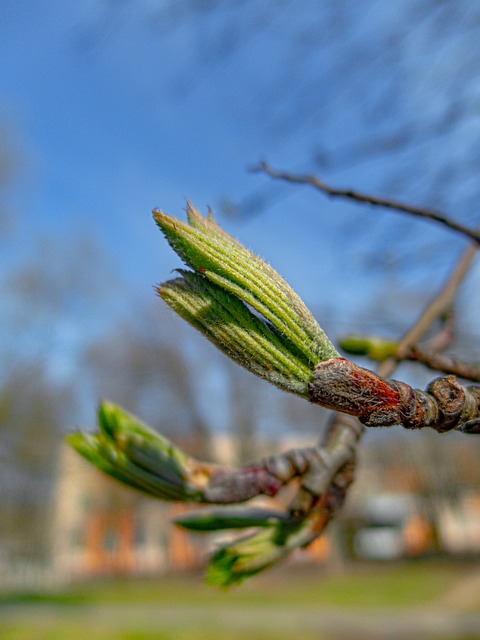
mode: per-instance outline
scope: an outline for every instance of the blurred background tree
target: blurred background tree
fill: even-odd
[[[128,117],[142,122],[156,97],[168,93],[173,107],[192,119],[174,134],[182,154],[206,128],[214,146],[225,133],[206,117],[214,101],[226,120],[221,124],[242,139],[234,149],[193,149],[196,166],[187,170],[170,148],[165,150],[151,132],[154,148],[177,161],[185,183],[173,186],[180,199],[190,186],[203,197],[202,185],[229,225],[268,256],[270,239],[275,238],[275,254],[306,287],[309,306],[319,309],[321,323],[334,338],[354,329],[398,336],[443,279],[466,242],[430,225],[389,214],[369,213],[347,203],[326,203],[319,195],[259,176],[243,176],[243,168],[263,155],[278,167],[303,172],[316,172],[330,182],[448,211],[466,224],[477,224],[480,113],[479,108],[480,51],[477,45],[480,9],[474,1],[411,0],[401,3],[341,1],[189,1],[155,3],[139,0],[102,0],[89,12],[76,14],[66,40],[87,72],[114,59],[146,83],[121,85],[122,96],[133,95],[137,110]],[[0,453],[2,464],[1,500],[10,516],[1,520],[2,540],[10,540],[22,554],[36,553],[55,470],[51,460],[61,432],[94,421],[93,409],[100,396],[108,396],[172,436],[180,434],[196,450],[206,448],[211,432],[224,427],[240,435],[239,461],[250,458],[257,438],[295,428],[310,431],[319,424],[318,409],[285,397],[230,366],[207,346],[182,333],[182,350],[170,338],[185,330],[153,301],[148,301],[132,289],[128,251],[143,259],[130,237],[129,248],[119,247],[112,266],[109,236],[92,238],[87,224],[66,235],[48,230],[21,259],[10,260],[12,249],[29,231],[29,218],[36,213],[16,210],[9,196],[12,187],[29,190],[23,166],[26,154],[7,118],[0,130],[0,232],[13,243],[0,245],[7,266],[0,274],[2,327],[5,331],[0,369]],[[477,265],[459,293],[452,350],[479,359]],[[63,147],[59,154],[65,182],[55,187],[70,198],[88,183],[74,183],[76,170]],[[146,160],[160,205],[162,170],[150,148]],[[236,178],[209,182],[219,170],[219,164],[233,162]],[[409,364],[398,372],[422,386],[432,373],[415,373]],[[132,195],[112,179],[120,202]],[[389,432],[390,438],[430,437]],[[434,445],[450,449],[453,435]],[[74,120],[72,125],[86,134],[89,128]],[[133,181],[134,203],[141,188]],[[10,525],[27,537],[12,536]],[[115,115],[114,100],[105,111]],[[26,526],[34,514],[38,526]],[[93,104],[99,89],[92,85]]]

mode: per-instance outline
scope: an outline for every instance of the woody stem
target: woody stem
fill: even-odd
[[[333,358],[316,366],[309,389],[310,400],[325,407],[355,416],[365,425],[371,427],[401,425],[406,428],[417,429],[428,427],[440,432],[456,429],[467,431],[464,427],[467,422],[480,418],[480,387],[473,386],[465,387],[452,376],[438,378],[431,382],[426,391],[412,389],[407,383],[386,379],[343,358]]]

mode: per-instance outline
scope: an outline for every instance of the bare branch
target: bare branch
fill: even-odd
[[[433,370],[440,371],[448,374],[452,374],[474,382],[480,382],[480,368],[470,364],[462,362],[456,359],[440,354],[431,351],[423,350],[419,347],[412,347],[410,350],[405,352],[402,359],[410,361],[416,361],[421,363]]]
[[[468,248],[462,255],[450,276],[437,294],[424,309],[420,316],[407,331],[399,342],[398,349],[398,354],[405,354],[414,347],[415,341],[420,340],[437,318],[448,312],[451,306],[457,290],[468,270],[476,254],[476,245]],[[335,412],[329,431],[325,436],[325,440],[334,451],[336,442],[340,443],[344,438],[348,441],[353,437],[351,452],[351,461],[354,462],[357,449],[365,429],[364,425],[360,423],[358,419],[351,415]],[[399,362],[399,358],[389,358],[379,364],[377,372],[380,376],[389,377],[393,374]],[[466,423],[464,427],[458,430],[468,430],[468,433],[477,433],[479,428],[474,420]],[[319,535],[324,531],[329,522],[341,507],[341,501],[336,509],[332,508],[329,517],[325,519]]]
[[[249,170],[255,173],[264,173],[272,178],[295,184],[308,185],[332,197],[339,197],[353,200],[357,202],[398,211],[417,217],[433,221],[465,236],[480,245],[480,232],[469,228],[451,219],[439,212],[431,209],[413,206],[396,201],[358,192],[351,189],[344,189],[332,187],[313,175],[296,174],[274,169],[266,162],[262,162]]]
[[[391,358],[383,362],[379,367],[377,371],[382,377],[388,377],[392,375],[400,358],[420,340],[437,318],[448,312],[452,304],[459,286],[464,278],[470,267],[476,254],[477,246],[473,245],[464,251],[450,276],[437,294],[426,307],[418,319],[404,335],[400,341],[398,346],[396,358]]]
[[[465,387],[452,376],[437,378],[430,383],[425,391],[414,389],[404,382],[384,378],[343,358],[333,358],[317,365],[312,376],[312,381],[309,385],[309,401],[328,408],[355,416],[368,427],[384,427],[400,425],[408,429],[420,429],[428,427],[440,432],[461,428],[465,422],[480,419],[480,387]]]
[[[284,375],[271,381],[316,403],[346,414],[335,418],[318,446],[294,450],[265,459],[254,465],[237,469],[208,464],[192,459],[166,439],[115,405],[102,403],[99,413],[99,432],[95,434],[78,433],[68,437],[72,446],[101,470],[135,489],[161,499],[200,503],[231,504],[260,495],[274,496],[285,485],[295,480],[296,493],[285,511],[206,509],[177,523],[198,530],[255,527],[256,532],[219,549],[211,559],[208,580],[215,584],[228,585],[255,574],[290,554],[294,549],[306,546],[320,535],[342,505],[353,476],[357,444],[366,426],[387,426],[398,424],[414,429],[430,427],[440,432],[455,429],[468,433],[480,433],[480,387],[464,387],[451,376],[434,380],[425,392],[415,390],[404,383],[387,379],[340,357],[297,296],[278,275],[219,229],[211,218],[205,219],[189,207],[189,226],[157,211],[156,218],[175,250],[196,271],[184,276],[181,288],[178,283],[163,285],[161,293],[175,295],[175,309],[220,347],[228,345],[231,358],[232,346],[240,343],[239,362],[257,374],[275,369]],[[456,290],[473,257],[473,251],[469,250],[444,287],[400,343],[402,350],[411,350],[414,343],[450,305]],[[241,304],[242,300],[251,305],[278,329],[278,334],[272,332]],[[212,323],[205,322],[204,307],[216,305],[215,328],[224,327],[219,334],[212,334]],[[303,349],[305,341],[311,334],[323,350],[319,353]],[[387,375],[395,368],[398,358],[381,364],[379,373]],[[246,366],[244,342],[249,344],[248,359],[255,359],[255,366]],[[245,329],[241,335],[229,333],[232,316],[235,328]],[[280,338],[287,327],[292,337],[289,341]],[[264,289],[258,289],[259,272],[264,280]],[[240,262],[241,286],[237,281]],[[234,265],[229,254],[237,256]],[[202,251],[203,245],[210,247],[208,252]]]
[[[438,293],[425,309],[417,321],[405,335],[399,346],[399,353],[401,356],[403,350],[415,345],[425,333],[436,319],[448,312],[456,295],[458,288],[466,275],[476,255],[478,246],[474,245],[467,248],[461,256],[449,277]]]
[[[295,549],[304,547],[320,535],[331,518],[342,505],[353,476],[356,442],[361,429],[355,428],[344,433],[337,428],[331,429],[322,446],[291,450],[278,456],[272,456],[255,465],[235,469],[206,463],[191,458],[161,435],[147,427],[134,417],[112,403],[102,403],[99,412],[99,430],[97,434],[78,433],[69,435],[68,441],[79,453],[104,472],[134,489],[156,498],[181,502],[232,504],[260,495],[275,496],[281,487],[298,478],[296,493],[286,511],[273,511],[268,509],[244,508],[229,510],[209,508],[191,514],[185,519],[176,520],[178,524],[189,529],[207,531],[226,529],[257,528],[253,534],[220,548],[211,559],[207,581],[228,586],[260,571],[290,554]]]

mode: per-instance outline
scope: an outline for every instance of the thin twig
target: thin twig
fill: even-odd
[[[450,309],[459,286],[466,274],[476,254],[477,246],[473,245],[464,252],[455,266],[450,276],[435,296],[399,342],[399,353],[403,354],[412,349],[417,341],[422,338],[436,319],[447,313]],[[322,439],[320,445],[325,446],[329,441],[332,445],[335,438],[341,441],[343,437],[351,438],[352,434],[356,437],[352,447],[352,461],[354,460],[356,451],[366,427],[359,422],[357,418],[347,414],[335,413],[328,431]],[[379,365],[377,372],[380,376],[389,377],[393,374],[399,363],[397,358],[389,358]],[[332,513],[331,518],[336,514]]]
[[[433,370],[440,371],[450,374],[475,382],[480,382],[480,368],[460,361],[442,354],[426,351],[418,347],[412,347],[410,350],[406,351],[402,359],[406,360],[419,362]]]
[[[438,318],[448,311],[452,304],[459,286],[466,275],[476,255],[477,249],[477,245],[472,245],[466,249],[455,266],[451,274],[438,293],[425,308],[417,320],[404,335],[400,341],[397,351],[397,357],[386,360],[378,368],[377,373],[383,377],[388,377],[392,375],[399,361],[412,347],[416,345],[425,334],[434,322]]]
[[[476,255],[478,247],[474,245],[467,248],[460,257],[451,274],[436,296],[431,301],[425,309],[415,324],[405,334],[400,343],[399,352],[417,343],[436,319],[448,311],[452,304],[459,286],[466,275]]]
[[[433,299],[429,303],[416,321],[404,335],[399,343],[399,353],[403,354],[411,350],[415,343],[424,336],[436,319],[449,312],[458,288],[468,271],[476,254],[477,246],[473,245],[466,250],[461,256],[450,276]],[[328,430],[324,435],[319,446],[329,446],[335,449],[334,440],[341,442],[345,437],[349,440],[353,437],[351,452],[351,463],[354,463],[356,451],[366,427],[357,420],[354,416],[340,413],[335,413]],[[389,377],[393,374],[399,363],[398,359],[390,358],[379,365],[377,372],[380,376]],[[335,516],[335,509],[333,509],[329,519]]]
[[[409,205],[396,201],[366,194],[350,189],[344,189],[332,187],[313,175],[296,174],[274,169],[265,162],[261,162],[260,164],[251,168],[252,172],[264,173],[274,179],[282,180],[294,184],[308,185],[332,197],[342,197],[373,206],[384,207],[411,215],[433,221],[465,236],[480,245],[480,232],[469,228],[449,218],[440,212],[430,209]]]

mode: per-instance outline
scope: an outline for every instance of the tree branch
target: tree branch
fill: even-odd
[[[466,423],[480,418],[480,387],[465,387],[452,376],[437,378],[429,384],[426,391],[414,389],[404,382],[384,378],[343,358],[334,358],[318,364],[314,371],[309,387],[310,401],[328,408],[355,416],[368,427],[384,427],[400,425],[408,429],[419,429],[428,427],[440,432],[461,428]]]
[[[440,353],[440,349],[445,348],[445,343],[450,337],[450,330],[444,329],[424,346],[415,345],[402,348],[401,354],[398,343],[373,336],[348,336],[340,342],[341,348],[348,354],[366,356],[372,360],[384,363],[391,360],[394,364],[403,361],[413,361],[422,363],[433,370],[460,377],[473,382],[480,382],[480,366],[469,364],[454,358]]]
[[[410,361],[420,362],[432,370],[441,371],[447,374],[451,374],[471,381],[480,383],[480,368],[476,366],[463,362],[445,355],[426,350],[423,350],[419,347],[414,346],[409,350],[404,353],[402,359]]]
[[[402,357],[403,351],[409,349],[419,342],[419,341],[436,319],[448,312],[452,305],[458,289],[461,283],[465,277],[477,253],[478,248],[476,245],[472,245],[463,252],[448,278],[436,296],[432,299],[416,322],[404,335],[400,341],[397,351],[398,357]]]
[[[469,228],[451,219],[439,212],[431,209],[413,206],[393,200],[362,193],[351,189],[344,189],[332,187],[315,176],[298,174],[273,169],[267,162],[262,162],[258,165],[250,168],[253,173],[263,173],[274,179],[280,180],[294,184],[308,185],[322,192],[331,197],[339,197],[353,200],[357,202],[373,206],[386,208],[433,221],[449,229],[465,236],[480,245],[480,232]]]
[[[412,349],[416,341],[421,339],[436,319],[449,312],[458,288],[472,263],[477,251],[476,245],[472,245],[462,255],[445,283],[434,298],[429,302],[417,320],[406,332],[397,347],[397,353],[405,353]],[[351,460],[353,465],[357,448],[366,427],[351,415],[340,413],[335,413],[328,433],[326,434],[325,439],[331,442],[333,447],[334,436],[340,441],[344,438],[351,438],[353,433],[355,438],[351,454]],[[380,376],[389,377],[393,374],[399,362],[398,358],[391,357],[380,363],[377,372]],[[459,430],[468,430],[468,433],[480,433],[480,426],[477,420],[471,420]],[[324,524],[321,531],[322,534],[330,519],[335,516],[336,511],[332,510],[330,517]],[[341,508],[339,504],[337,511]]]
[[[222,505],[240,503],[259,495],[274,496],[283,487],[295,479],[299,480],[294,498],[284,511],[246,507],[201,509],[175,521],[182,527],[198,531],[210,531],[229,529],[256,528],[255,533],[219,549],[211,559],[208,575],[209,582],[225,586],[241,580],[260,571],[290,554],[294,549],[306,546],[322,533],[328,522],[342,505],[353,476],[355,449],[360,427],[344,433],[337,428],[330,430],[323,446],[295,449],[242,468],[232,468],[205,463],[191,458],[164,437],[143,424],[133,416],[112,403],[103,402],[99,410],[99,432],[95,434],[77,433],[69,435],[68,441],[78,452],[102,471],[132,488],[162,500]]]
[[[431,427],[441,431],[456,428],[469,433],[480,432],[480,387],[466,389],[452,377],[433,380],[426,393],[414,390],[404,383],[386,379],[340,357],[305,305],[278,274],[221,230],[210,217],[205,219],[189,205],[189,225],[156,211],[155,218],[174,248],[194,272],[182,272],[182,277],[161,285],[159,293],[176,311],[240,364],[283,389],[344,413],[333,421],[321,442],[315,447],[293,450],[240,469],[233,469],[192,459],[166,439],[115,405],[102,403],[99,413],[99,431],[95,434],[78,433],[68,437],[72,446],[101,470],[133,488],[160,499],[200,503],[229,504],[247,500],[258,495],[274,496],[285,485],[296,479],[296,493],[285,511],[206,508],[176,522],[182,526],[197,530],[255,527],[255,533],[220,548],[211,559],[208,578],[211,583],[226,585],[239,581],[262,570],[318,537],[342,505],[352,479],[357,445],[364,428],[352,415],[368,426],[387,426],[400,423],[409,428]],[[463,264],[401,342],[402,349],[410,348],[414,337],[421,335],[451,300],[466,268]],[[397,359],[381,365],[379,373],[386,375],[396,366]]]
[[[382,360],[377,370],[378,374],[386,378],[392,375],[398,363],[403,360],[414,360],[421,361],[432,369],[455,375],[477,382],[479,373],[476,367],[440,355],[431,349],[423,350],[417,344],[437,318],[449,313],[459,286],[466,275],[477,253],[477,245],[471,245],[463,253],[446,281],[437,294],[425,308],[417,320],[407,331],[397,344],[390,340],[384,341],[395,354]],[[361,352],[357,349],[355,353],[368,356],[373,359],[378,359],[369,348],[368,337],[360,341],[364,343]],[[374,339],[373,344],[374,350],[379,351],[377,340]],[[346,345],[349,339],[345,339],[344,344]]]

